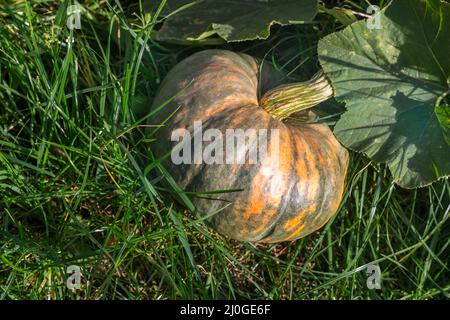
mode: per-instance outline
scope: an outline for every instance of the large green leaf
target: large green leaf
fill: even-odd
[[[425,186],[440,178],[450,174],[450,146],[446,143],[443,129],[435,112],[436,105],[442,95],[449,90],[450,60],[450,8],[448,4],[437,0],[397,0],[380,15],[380,29],[369,29],[366,21],[359,21],[340,31],[326,37],[319,42],[319,58],[323,68],[333,85],[336,99],[345,102],[347,110],[338,122],[335,128],[336,137],[346,146],[357,151],[363,152],[376,162],[387,162],[396,183],[407,188]]]
[[[172,41],[201,40],[215,34],[228,41],[238,41],[258,39],[266,39],[270,33],[270,26],[275,23],[283,25],[298,23],[310,22],[318,12],[318,0],[205,0],[201,1],[185,0],[168,0],[167,7],[167,12],[172,12],[181,8],[180,10],[166,19],[157,36],[161,40]],[[195,1],[191,7],[187,5]]]

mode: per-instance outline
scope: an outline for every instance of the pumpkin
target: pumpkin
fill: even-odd
[[[338,142],[327,125],[320,123],[285,121],[296,114],[310,117],[316,117],[310,108],[331,96],[330,85],[322,75],[307,83],[289,84],[271,88],[279,79],[279,75],[265,64],[260,73],[260,62],[249,55],[223,50],[206,50],[194,54],[180,62],[167,74],[158,91],[153,103],[153,108],[161,108],[155,122],[165,124],[154,133],[157,140],[152,149],[156,156],[163,158],[165,167],[182,189],[190,193],[198,193],[191,199],[200,215],[207,215],[207,223],[221,233],[237,240],[270,243],[297,239],[309,234],[323,226],[336,212],[342,198],[348,164],[348,152]],[[203,132],[212,128],[224,132],[228,129],[252,129],[278,133],[278,155],[269,140],[267,157],[254,164],[247,160],[249,149],[241,148],[235,152],[246,153],[245,163],[211,163],[200,162],[175,164],[168,156],[168,151],[179,143],[171,138],[175,129],[183,128],[195,136],[194,121],[201,121]],[[218,190],[223,192],[211,194],[206,192]],[[272,155],[278,156],[277,161],[273,161]]]

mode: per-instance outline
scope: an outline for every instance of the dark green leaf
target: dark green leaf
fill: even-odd
[[[196,2],[195,4],[168,17],[157,34],[160,40],[173,41],[199,41],[216,34],[227,41],[238,41],[258,39],[266,39],[270,33],[270,26],[275,23],[282,25],[310,22],[317,15],[318,7],[317,0],[205,0]],[[172,12],[194,1],[178,0],[169,0],[167,5],[169,9],[168,12]]]
[[[434,109],[440,96],[449,89],[448,78],[450,74],[450,5],[438,0],[396,1],[379,16],[381,29],[369,29],[366,21],[356,22],[342,31],[329,35],[319,42],[319,59],[335,90],[335,98],[346,103],[347,110],[335,126],[335,134],[344,145],[357,151],[363,152],[375,161],[387,163],[396,182],[403,187],[410,188],[424,186],[440,178],[450,174],[450,146],[446,143],[443,131]]]

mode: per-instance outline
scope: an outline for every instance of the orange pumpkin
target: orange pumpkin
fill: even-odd
[[[225,133],[227,129],[252,129],[278,133],[278,153],[267,140],[268,156],[253,164],[248,159],[249,149],[241,148],[236,151],[246,159],[245,163],[224,164],[190,163],[175,164],[169,157],[164,163],[176,182],[186,191],[200,193],[192,199],[199,213],[209,216],[208,223],[219,232],[235,239],[246,241],[275,242],[298,239],[315,231],[325,224],[335,213],[342,198],[348,163],[348,152],[339,144],[326,124],[312,123],[291,124],[284,119],[300,109],[308,108],[331,96],[330,87],[323,77],[312,82],[281,86],[267,91],[278,76],[265,66],[265,74],[260,74],[260,65],[257,60],[247,55],[224,50],[206,50],[197,53],[180,62],[167,75],[154,100],[153,109],[171,100],[158,114],[156,123],[164,122],[164,126],[156,132],[155,154],[161,158],[178,143],[171,140],[174,129],[184,128],[194,136],[194,121],[202,121],[203,132],[213,128]],[[235,190],[230,192],[204,194],[216,190]],[[257,92],[261,90],[265,94],[259,100]],[[313,111],[307,110],[302,113],[314,116]],[[255,138],[247,137],[250,144]],[[269,140],[274,138],[268,134]]]

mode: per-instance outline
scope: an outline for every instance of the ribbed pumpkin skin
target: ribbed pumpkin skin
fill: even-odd
[[[231,165],[227,164],[173,164],[169,157],[164,165],[182,189],[192,192],[202,192],[218,190],[243,189],[243,191],[208,195],[204,198],[194,197],[193,202],[201,214],[209,215],[228,205],[209,220],[210,225],[219,232],[235,239],[246,241],[275,242],[298,239],[320,228],[334,215],[341,201],[348,164],[348,153],[337,141],[326,124],[305,124],[293,127],[274,119],[258,104],[258,85],[265,90],[270,89],[271,76],[263,76],[264,83],[258,84],[258,64],[251,56],[223,50],[206,50],[188,57],[173,68],[164,80],[154,101],[154,109],[177,94],[190,83],[171,103],[163,108],[154,123],[159,123],[179,108],[172,118],[155,134],[158,141],[154,143],[154,153],[161,158],[177,143],[170,141],[172,130],[185,127],[192,135],[194,120],[203,121],[203,130],[211,128],[219,129],[223,133],[228,129],[278,129],[280,155],[278,165],[273,165],[267,161],[260,161],[256,164]]]

